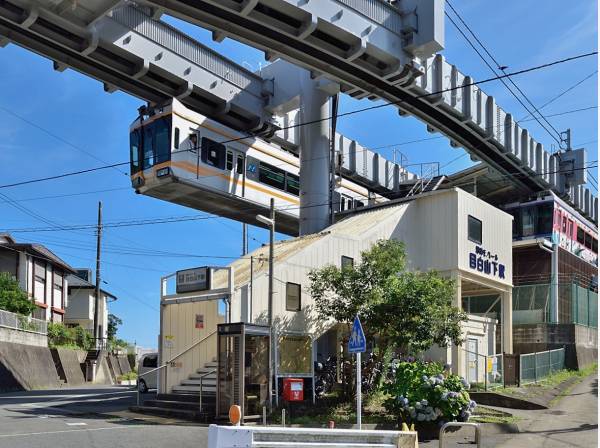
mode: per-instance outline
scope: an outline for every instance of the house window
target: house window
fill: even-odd
[[[342,256],[341,259],[341,268],[343,269],[347,267],[353,267],[354,262],[353,258],[345,256]]]
[[[301,285],[289,282],[286,285],[286,311],[299,311],[301,308]]]
[[[473,242],[477,244],[482,244],[482,221],[468,214],[468,239]]]
[[[34,286],[33,295],[36,301],[43,303],[47,302],[45,301],[46,278],[46,268],[45,263],[40,261],[34,260],[34,270],[33,274],[34,278]]]
[[[53,301],[52,306],[57,308],[64,309],[63,281],[63,275],[58,272],[53,272]]]

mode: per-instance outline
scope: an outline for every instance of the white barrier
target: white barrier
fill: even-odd
[[[395,431],[339,429],[303,428],[292,428],[253,426],[225,426],[211,425],[209,429],[208,442],[208,448],[314,448],[318,447],[339,448],[418,448],[418,442],[417,433],[413,431]]]

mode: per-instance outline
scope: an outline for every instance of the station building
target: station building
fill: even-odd
[[[361,254],[379,240],[392,238],[404,242],[408,269],[422,271],[435,270],[456,282],[455,306],[493,296],[500,305],[500,312],[490,317],[484,312],[470,315],[463,327],[465,342],[462,347],[435,348],[425,355],[451,365],[455,372],[474,382],[481,381],[485,368],[482,355],[492,355],[499,352],[512,353],[512,216],[458,188],[451,188],[366,207],[350,212],[324,231],[276,243],[274,247],[274,292],[273,307],[274,373],[277,378],[288,376],[312,378],[314,361],[338,354],[343,327],[318,315],[309,292],[309,271],[328,265],[340,266],[358,261]],[[176,293],[169,293],[169,283],[175,276],[163,279],[161,299],[161,329],[159,345],[161,364],[184,352],[167,368],[159,383],[163,392],[178,392],[201,365],[219,360],[219,385],[244,369],[245,390],[255,389],[264,401],[269,373],[257,364],[268,364],[268,305],[268,246],[264,246],[226,267],[207,270],[203,273],[180,271]],[[242,322],[256,338],[251,342],[228,337],[223,329],[235,331]],[[243,350],[233,363],[226,360],[232,350]],[[195,282],[199,285],[193,292],[185,289]],[[229,303],[227,310],[221,304],[223,298]],[[217,325],[226,322],[232,325],[221,325],[217,334]],[[220,399],[232,397],[222,393]],[[278,380],[273,388],[281,387]],[[221,408],[229,409],[224,401]]]

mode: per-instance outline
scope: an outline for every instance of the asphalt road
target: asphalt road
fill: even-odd
[[[142,448],[207,448],[207,428],[191,423],[130,413],[127,408],[136,401],[135,392],[123,387],[97,387],[73,390],[41,391],[0,394],[0,448],[106,448],[111,447]],[[579,383],[551,410],[515,412],[523,419],[518,423],[521,433],[486,435],[482,441],[482,447],[516,448],[593,447],[597,446],[598,409],[597,405],[598,383],[597,377],[592,376]],[[450,435],[447,448],[471,446],[473,438],[469,431],[461,431]],[[420,447],[431,448],[440,446],[437,440],[419,443]]]
[[[140,447],[148,448],[181,447],[203,448],[207,446],[207,428],[182,422],[161,419],[129,413],[126,408],[135,402],[135,392],[121,387],[102,387],[70,390],[23,392],[0,394],[0,448],[94,448],[123,447],[131,448]]]

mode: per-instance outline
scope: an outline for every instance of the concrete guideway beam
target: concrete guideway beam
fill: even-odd
[[[382,99],[396,103],[402,115],[410,114],[427,124],[433,132],[441,132],[451,140],[453,145],[464,147],[471,155],[504,175],[509,175],[516,189],[525,194],[530,194],[556,188],[550,176],[539,174],[548,170],[550,156],[535,140],[527,141],[527,148],[519,149],[520,143],[511,151],[505,136],[510,134],[509,141],[516,141],[520,129],[494,101],[477,86],[425,98],[419,97],[437,90],[424,88],[420,83],[432,73],[444,82],[436,82],[440,87],[454,79],[467,84],[472,80],[447,63],[441,63],[424,55],[435,47],[423,45],[416,50],[400,37],[410,29],[411,8],[407,2],[401,2],[399,8],[393,17],[401,16],[404,29],[398,34],[387,27],[395,21],[378,13],[392,7],[381,0],[332,0],[314,1],[260,0],[245,8],[242,15],[240,2],[229,0],[143,0],[181,19],[215,31],[222,38],[226,36],[263,50],[268,57],[280,57],[339,83],[341,91],[357,98]],[[437,42],[436,33],[443,30],[443,3],[417,2],[420,8],[427,6],[433,8],[419,13],[419,22],[429,21],[430,25],[418,33],[433,33],[429,43]],[[391,45],[402,45],[394,52],[390,52]],[[384,37],[393,35],[397,39]],[[357,24],[350,29],[350,23]]]
[[[270,93],[260,77],[216,53],[168,25],[152,19],[145,11],[129,6],[121,6],[93,22],[91,26],[84,25],[91,15],[89,7],[78,17],[75,10],[68,9],[64,16],[57,15],[51,1],[11,0],[0,5],[0,36],[55,61],[55,67],[60,70],[71,67],[104,83],[106,92],[120,89],[153,103],[159,103],[173,97],[178,98],[189,107],[236,129],[261,133],[271,133],[274,127],[269,113],[263,107]]]

